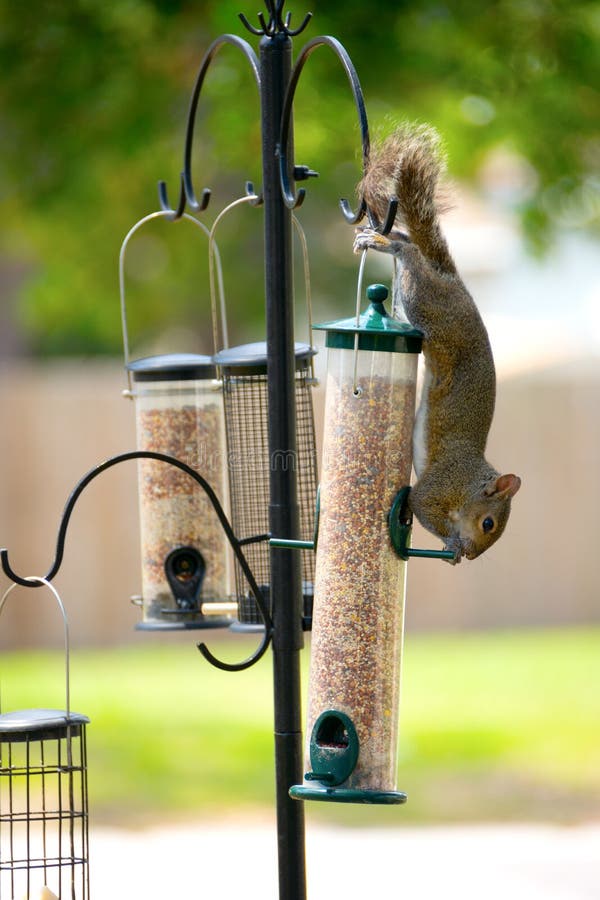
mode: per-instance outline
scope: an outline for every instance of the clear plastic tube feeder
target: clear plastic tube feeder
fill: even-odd
[[[188,473],[164,461],[141,459],[138,465],[142,568],[142,621],[136,627],[143,630],[225,627],[231,624],[231,616],[218,614],[229,595],[230,556],[226,536],[207,494]],[[138,450],[166,454],[190,466],[208,481],[222,503],[226,495],[224,418],[221,386],[211,357],[192,354],[171,354],[144,358],[130,362],[127,367],[133,380]]]
[[[328,350],[325,417],[307,721],[306,773],[304,783],[289,789],[293,798],[365,803],[403,803],[407,796],[396,789],[400,676],[402,658],[406,565],[393,550],[389,528],[389,512],[399,489],[410,483],[417,363],[422,334],[388,315],[383,303],[388,291],[383,285],[371,285],[366,292],[371,304],[363,315],[314,327],[325,330]]]

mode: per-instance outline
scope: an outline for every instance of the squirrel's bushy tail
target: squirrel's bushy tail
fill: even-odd
[[[358,187],[359,192],[380,220],[385,218],[390,198],[398,198],[396,225],[407,230],[410,238],[427,258],[442,271],[455,272],[455,266],[439,225],[438,216],[448,207],[440,188],[440,179],[445,170],[445,159],[438,132],[430,126],[409,124],[402,124],[388,137],[371,148],[366,172]]]

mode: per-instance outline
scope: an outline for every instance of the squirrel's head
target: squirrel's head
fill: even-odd
[[[452,510],[449,515],[451,523],[451,533],[446,543],[446,549],[451,550],[456,554],[452,564],[460,562],[463,555],[470,560],[475,559],[496,542],[503,532],[509,517],[512,497],[516,494],[521,485],[521,479],[513,474],[497,475],[484,485],[481,490],[458,510]]]

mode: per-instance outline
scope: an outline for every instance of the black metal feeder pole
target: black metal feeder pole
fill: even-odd
[[[260,44],[261,97],[265,248],[265,273],[268,373],[270,487],[270,534],[292,539],[298,538],[299,524],[295,469],[296,427],[292,272],[292,215],[283,200],[280,181],[278,151],[283,104],[291,70],[292,42],[287,34],[279,32],[263,37]],[[304,805],[289,798],[289,788],[303,779],[303,757],[301,715],[300,653],[303,647],[301,574],[299,554],[293,550],[271,547],[271,595],[273,627],[274,731],[275,742],[279,893],[281,900],[300,900],[306,896],[304,833]]]

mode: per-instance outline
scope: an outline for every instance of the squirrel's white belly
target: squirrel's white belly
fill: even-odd
[[[431,376],[429,370],[425,368],[423,383],[419,405],[416,413],[413,431],[413,466],[418,479],[426,468],[428,455],[426,441],[428,408],[429,388],[431,381]]]

